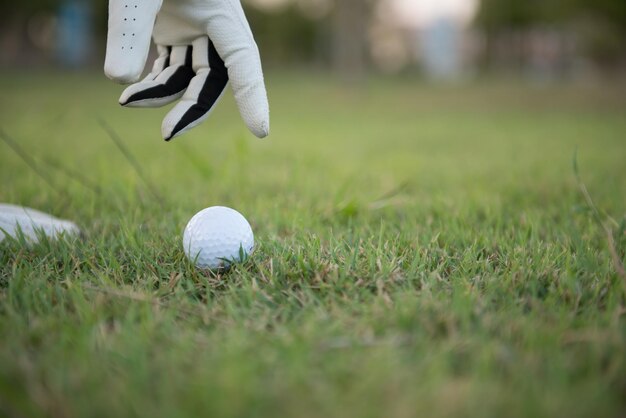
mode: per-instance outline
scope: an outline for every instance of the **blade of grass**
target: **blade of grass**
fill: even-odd
[[[613,233],[613,229],[603,217],[601,213],[595,204],[586,186],[581,177],[577,160],[577,153],[574,153],[573,168],[578,186],[587,204],[593,215],[593,218],[598,225],[604,232],[606,236],[608,247],[616,272],[623,282],[623,290],[626,294],[626,269],[618,253]]]
[[[138,161],[124,144],[121,138],[111,126],[102,118],[98,118],[98,122],[102,129],[106,132],[108,136],[132,167],[147,187],[150,192],[161,207],[165,208],[165,202],[154,183],[146,175]]]
[[[53,190],[64,197],[66,197],[65,192],[54,183],[48,173],[44,172],[34,159],[10,136],[2,129],[0,127],[0,138],[21,158],[23,162],[49,186]]]

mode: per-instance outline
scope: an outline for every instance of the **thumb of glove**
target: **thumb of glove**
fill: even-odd
[[[162,0],[109,0],[109,16],[106,55],[104,69],[106,76],[112,80],[124,84],[134,83],[140,78],[145,66],[149,51],[151,38],[156,18],[162,4]]]

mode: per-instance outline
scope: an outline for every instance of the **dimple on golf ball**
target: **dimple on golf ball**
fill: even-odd
[[[231,208],[215,206],[205,209],[196,214],[188,223],[183,233],[183,247],[186,255],[198,268],[213,270],[229,267],[232,261],[242,261],[241,258],[250,255],[254,246],[254,238],[252,228],[243,215]]]

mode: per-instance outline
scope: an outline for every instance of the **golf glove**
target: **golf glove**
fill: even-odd
[[[269,134],[269,108],[258,49],[239,0],[109,0],[109,22],[105,68],[106,75],[114,81],[126,84],[137,82],[145,66],[152,37],[157,46],[158,56],[149,75],[142,80],[129,86],[120,96],[120,104],[127,107],[159,107],[181,99],[163,120],[162,135],[168,141],[196,126],[208,117],[230,81],[239,110],[248,128],[261,139]]]

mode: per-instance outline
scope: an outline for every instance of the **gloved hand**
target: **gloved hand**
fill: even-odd
[[[157,47],[159,55],[155,62],[151,73],[141,81],[128,87],[120,98],[120,104],[129,107],[159,107],[182,98],[163,120],[162,135],[168,141],[194,127],[207,118],[230,80],[239,110],[248,128],[261,139],[269,134],[269,108],[259,53],[239,0],[109,0],[109,26],[105,67],[105,74],[114,81],[128,84],[138,80],[145,66],[152,36]]]

